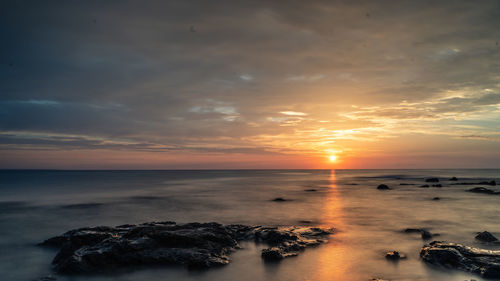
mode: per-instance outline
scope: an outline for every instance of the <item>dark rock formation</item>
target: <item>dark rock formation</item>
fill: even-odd
[[[267,243],[271,248],[263,250],[262,257],[266,259],[280,259],[298,254],[301,249],[326,242],[326,237],[334,231],[327,229],[304,227],[270,227],[235,225],[223,225],[216,223],[199,223],[177,224],[173,222],[153,222],[137,225],[125,225],[114,227],[104,227],[83,228],[69,231],[59,236],[48,239],[39,245],[61,248],[52,263],[55,271],[64,274],[72,274],[93,273],[111,271],[122,268],[151,265],[184,265],[197,268],[207,268],[222,265],[229,263],[229,253],[239,248],[238,241],[253,240]]]
[[[427,245],[424,245],[420,252],[420,257],[427,263],[447,268],[456,269],[481,275],[483,278],[500,278],[500,251],[492,251],[470,247],[459,244],[438,241],[434,241]]]
[[[448,180],[450,181],[455,181],[459,180],[455,177],[453,177]]]
[[[479,233],[475,236],[475,240],[476,239],[483,242],[495,242],[499,240],[493,235],[489,232],[488,231],[484,231]]]
[[[432,187],[439,187],[439,188],[443,186],[440,184],[433,184]]]
[[[307,189],[304,191],[309,192],[315,192],[318,190],[314,189]]]
[[[377,186],[377,189],[380,190],[389,190],[390,188],[388,186],[384,184],[381,184]]]
[[[440,197],[435,197],[431,200],[436,200],[434,201],[440,200]]]
[[[385,254],[385,257],[386,259],[396,261],[396,260],[405,259],[406,257],[407,256],[403,254],[398,252],[399,251],[390,251]]]
[[[493,190],[487,188],[481,187],[477,187],[467,190],[468,192],[479,193],[489,194],[493,194],[497,195],[500,194],[500,192],[497,192]]]
[[[400,183],[401,186],[414,185],[416,184],[408,183]]]
[[[285,199],[281,197],[278,197],[273,199],[270,201],[278,202],[282,202],[291,201],[286,199]]]
[[[426,184],[424,185],[419,186],[422,188],[429,188],[430,186]]]
[[[429,178],[425,179],[425,182],[439,182],[439,179],[437,178]]]

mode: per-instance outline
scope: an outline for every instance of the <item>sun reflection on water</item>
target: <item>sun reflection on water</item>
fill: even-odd
[[[349,254],[349,250],[345,243],[343,243],[343,237],[345,232],[343,217],[343,210],[342,197],[338,186],[336,183],[337,179],[335,170],[331,170],[329,181],[329,188],[324,203],[322,213],[322,227],[333,227],[336,231],[330,238],[330,242],[322,247],[325,247],[321,250],[316,263],[318,265],[314,279],[323,281],[332,280],[349,280],[349,263],[348,258]]]

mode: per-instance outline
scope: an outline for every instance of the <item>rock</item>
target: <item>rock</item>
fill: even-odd
[[[384,184],[381,184],[377,186],[377,189],[380,190],[389,190],[390,188],[388,186]]]
[[[318,190],[314,189],[307,189],[304,191],[309,192],[315,192]]]
[[[473,188],[466,191],[476,193],[493,194],[500,194],[500,192],[497,192],[493,190],[487,188],[481,187],[477,187]]]
[[[436,200],[436,201],[441,199],[439,198],[441,197],[435,197],[431,200]]]
[[[425,182],[439,182],[439,179],[437,178],[429,178],[425,179]]]
[[[430,186],[426,184],[424,185],[419,186],[422,188],[429,188]]]
[[[405,259],[406,257],[406,255],[402,254],[397,251],[390,251],[385,254],[385,258],[390,260],[394,260]]]
[[[291,201],[286,199],[285,199],[281,197],[278,197],[273,199],[270,201],[278,202],[282,202]]]
[[[432,238],[433,236],[437,236],[440,234],[431,234],[428,230],[419,228],[408,228],[403,231],[406,233],[420,233],[422,238],[424,240]]]
[[[137,225],[126,225],[115,227],[105,227],[83,228],[69,231],[61,235],[45,241],[39,245],[61,248],[52,262],[54,271],[63,274],[76,274],[106,272],[124,268],[152,265],[182,265],[199,268],[208,268],[229,263],[229,254],[239,248],[239,241],[252,240],[268,244],[272,248],[264,249],[261,256],[265,259],[280,259],[298,254],[302,250],[308,247],[318,245],[327,241],[327,236],[331,234],[334,230],[312,227],[271,227],[236,225],[223,225],[216,223],[199,223],[177,224],[173,222],[153,222]]]
[[[414,185],[416,184],[406,183],[400,183],[401,186]]]
[[[500,251],[494,251],[475,248],[458,244],[439,241],[434,241],[429,244],[423,246],[420,252],[420,257],[426,262],[433,265],[441,266],[445,268],[455,269],[478,274],[485,278],[500,278]]]
[[[450,181],[455,181],[459,180],[455,177],[453,177],[448,180]]]
[[[483,242],[494,242],[499,240],[493,235],[489,232],[488,231],[484,231],[479,233],[475,236],[475,239],[479,240]]]
[[[443,186],[440,184],[433,184],[432,187],[439,187],[439,188]]]

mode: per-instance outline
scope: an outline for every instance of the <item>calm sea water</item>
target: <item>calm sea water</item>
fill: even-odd
[[[179,222],[211,222],[268,225],[301,225],[300,221],[309,220],[312,224],[338,228],[329,243],[303,252],[299,256],[271,264],[263,263],[260,257],[261,246],[250,243],[243,244],[244,248],[234,253],[229,266],[205,271],[192,271],[178,267],[147,270],[135,270],[117,275],[104,275],[88,277],[70,277],[58,276],[58,280],[91,280],[95,281],[120,280],[249,280],[365,280],[376,277],[394,280],[446,280],[483,279],[466,273],[434,268],[420,261],[418,254],[424,242],[417,234],[403,234],[402,230],[409,227],[422,227],[441,234],[437,239],[481,247],[486,247],[473,239],[477,231],[487,230],[500,237],[499,197],[465,192],[470,186],[449,185],[448,177],[457,176],[460,182],[488,180],[500,181],[500,170],[245,170],[241,171],[0,171],[0,280],[30,280],[50,274],[50,263],[56,252],[35,246],[38,242],[71,229],[87,226],[111,225],[171,220]],[[395,249],[408,255],[408,259],[395,263],[384,259],[384,252]],[[443,188],[418,188],[427,177],[440,177]],[[376,190],[376,186],[383,183],[394,189],[387,191]],[[276,196],[292,200],[288,202],[271,202]],[[431,200],[438,195],[440,201]],[[317,189],[307,193],[306,189]],[[416,185],[399,185],[403,183]]]

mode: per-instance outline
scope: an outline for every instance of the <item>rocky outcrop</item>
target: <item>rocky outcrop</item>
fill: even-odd
[[[453,177],[448,180],[450,181],[458,181],[458,180],[454,175]]]
[[[495,180],[491,180],[491,181],[472,182],[469,182],[451,183],[451,185],[485,185],[496,186],[496,182]]]
[[[429,178],[425,179],[425,182],[439,182],[439,179],[437,178]]]
[[[420,257],[427,263],[451,269],[455,269],[478,274],[485,278],[500,278],[500,251],[494,251],[475,248],[466,246],[459,244],[438,241],[434,241],[429,244],[423,246],[420,252]]]
[[[216,223],[199,223],[177,224],[173,222],[153,222],[137,225],[125,225],[114,227],[99,227],[83,228],[69,231],[61,235],[44,241],[39,245],[61,248],[52,263],[54,271],[64,274],[76,274],[112,271],[117,269],[137,266],[158,265],[182,265],[198,268],[206,268],[228,264],[230,253],[239,248],[238,241],[253,240],[268,244],[271,248],[263,250],[262,255],[263,259],[279,259],[296,255],[305,248],[326,242],[327,237],[334,230],[310,227],[271,227],[236,225],[223,225]]]

